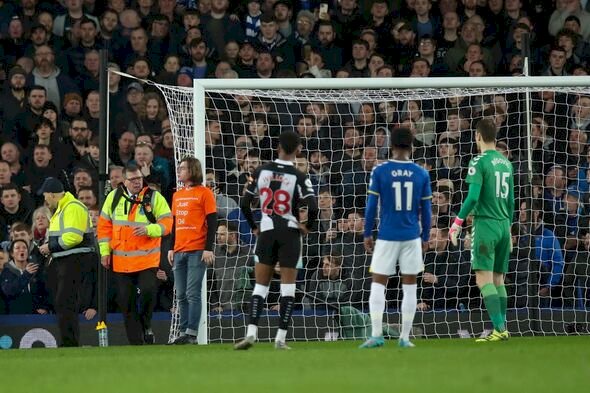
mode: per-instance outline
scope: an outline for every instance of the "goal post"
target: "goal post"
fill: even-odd
[[[202,170],[202,178],[205,179],[206,165],[205,133],[206,115],[205,88],[194,82],[194,94],[193,115],[195,120],[194,131],[194,151],[195,157],[200,161]],[[208,313],[207,290],[207,273],[203,277],[201,285],[201,310],[200,325],[198,329],[197,341],[199,345],[204,345],[208,344]]]
[[[240,165],[248,165],[248,148],[259,152],[257,164],[273,157],[277,136],[283,129],[296,129],[311,118],[317,133],[314,137],[302,136],[306,146],[304,165],[315,168],[314,153],[319,151],[320,160],[328,158],[332,165],[327,174],[313,173],[316,191],[330,190],[336,213],[329,227],[319,229],[304,242],[304,253],[313,264],[305,265],[299,277],[297,291],[302,310],[294,315],[293,338],[304,340],[347,338],[363,339],[367,332],[368,264],[371,260],[348,230],[363,219],[354,215],[362,210],[367,186],[357,176],[369,158],[364,156],[367,146],[379,152],[375,163],[388,158],[376,135],[381,132],[386,145],[389,132],[397,125],[413,127],[422,146],[413,153],[422,166],[432,165],[434,191],[442,195],[451,191],[447,219],[455,212],[466,195],[463,176],[453,177],[438,167],[449,160],[439,151],[439,140],[452,147],[449,139],[471,135],[478,119],[488,116],[498,120],[503,133],[502,140],[514,158],[516,187],[523,202],[544,187],[533,183],[555,164],[549,156],[566,160],[564,177],[572,184],[576,181],[567,150],[570,114],[576,110],[576,97],[590,95],[590,76],[552,77],[527,77],[446,78],[254,79],[196,79],[192,88],[159,85],[148,81],[161,91],[166,103],[174,136],[175,162],[190,153],[204,163],[203,170],[214,170],[218,188],[238,206]],[[508,327],[516,334],[562,334],[572,325],[588,323],[589,280],[574,269],[573,273],[567,270],[584,251],[582,241],[575,257],[556,267],[551,262],[525,257],[525,245],[516,245],[522,252],[511,258],[510,295],[513,299],[508,316]],[[430,253],[424,257],[439,274],[441,286],[422,284],[421,295],[432,297],[432,302],[416,316],[414,334],[426,337],[453,337],[480,334],[487,326],[487,318],[469,267],[468,239],[454,252],[462,266],[441,266]],[[235,257],[228,257],[226,266],[214,267],[214,284],[203,282],[203,303],[198,343],[229,342],[240,338],[244,333],[253,265],[253,245],[243,218],[235,210],[224,219],[237,223],[238,237],[247,250]],[[317,288],[322,286],[323,260],[332,250],[342,254],[341,279],[329,281],[331,286],[349,294],[341,298],[324,298]],[[396,334],[399,303],[392,284],[385,329],[391,337]],[[541,283],[550,280],[569,286],[555,303],[538,294]],[[468,148],[456,143],[457,173],[465,170],[469,157],[474,156],[473,141],[466,137]],[[261,338],[268,339],[273,334],[278,314],[270,308],[261,318]],[[564,111],[546,114],[543,90],[565,99],[553,103]],[[532,146],[540,137],[534,134],[541,127],[549,155],[540,155]],[[347,144],[360,141],[362,154],[346,158]],[[222,313],[207,316],[208,300],[213,296]],[[449,117],[458,114],[460,127],[453,135]],[[568,228],[565,223],[553,223],[556,238]],[[258,138],[254,135],[262,120],[268,135]],[[170,339],[177,334],[178,314],[173,316]],[[531,204],[527,204],[525,225],[531,226]],[[563,249],[563,259],[571,258],[572,251]],[[310,106],[323,107],[327,112],[317,113]],[[442,172],[451,181],[439,182]],[[393,117],[385,104],[392,104]],[[413,118],[416,111],[421,112],[421,118]],[[205,293],[210,285],[215,293]],[[514,223],[520,225],[517,212]]]

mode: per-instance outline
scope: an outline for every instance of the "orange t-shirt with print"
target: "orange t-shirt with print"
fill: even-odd
[[[175,192],[173,196],[172,207],[172,212],[175,222],[175,234],[174,252],[184,252],[204,250],[206,244],[207,230],[206,216],[212,213],[216,213],[216,201],[213,192],[207,187],[200,185],[201,186],[183,188]]]

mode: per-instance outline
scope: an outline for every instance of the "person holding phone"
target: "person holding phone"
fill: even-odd
[[[324,20],[328,21],[330,20],[329,9],[329,5],[326,3],[321,3],[319,9],[318,16],[319,20]]]
[[[24,239],[16,239],[10,245],[9,252],[11,260],[5,264],[0,274],[0,287],[5,297],[8,314],[29,314],[33,313],[42,314],[47,314],[46,306],[43,304],[45,297],[44,286],[38,275],[39,268],[39,264],[29,262],[29,247],[27,243]]]

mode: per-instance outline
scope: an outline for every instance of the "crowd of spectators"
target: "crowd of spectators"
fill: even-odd
[[[244,0],[116,0],[0,1],[0,80],[4,80],[0,108],[0,313],[52,313],[52,266],[40,253],[51,214],[37,193],[45,177],[57,177],[89,208],[95,225],[99,210],[98,176],[100,99],[98,92],[99,50],[108,49],[110,70],[127,72],[138,79],[128,79],[111,72],[109,80],[109,190],[123,183],[122,166],[137,162],[148,184],[170,199],[176,183],[173,131],[165,99],[149,80],[168,85],[191,86],[193,78],[309,78],[482,76],[523,74],[522,33],[529,33],[533,75],[588,75],[590,53],[590,1],[497,0],[325,0]],[[530,150],[526,135],[527,114],[523,95],[515,93],[466,95],[458,91],[445,98],[370,102],[304,102],[239,95],[211,94],[207,100],[207,185],[215,191],[220,219],[213,267],[208,273],[211,312],[240,311],[252,285],[254,239],[237,205],[245,182],[255,168],[276,156],[277,137],[283,129],[293,129],[303,137],[303,151],[295,165],[309,175],[319,197],[320,219],[317,228],[305,237],[299,290],[298,307],[329,310],[342,304],[367,309],[370,259],[363,246],[364,205],[371,169],[389,157],[389,133],[397,126],[409,127],[415,134],[413,158],[432,174],[434,226],[420,282],[419,305],[420,310],[478,308],[479,297],[469,263],[470,231],[456,248],[447,241],[447,230],[463,198],[465,169],[476,152],[472,133],[479,119],[492,118],[500,131],[498,147],[515,165],[517,206],[513,228],[514,250],[507,280],[512,306],[581,307],[590,301],[589,259],[590,127],[590,95],[545,91],[533,93]],[[91,320],[96,310],[96,266],[86,266],[84,270],[84,290],[80,297],[80,311]],[[161,282],[157,310],[172,308],[172,273],[163,259],[158,277]],[[398,282],[392,279],[387,297],[389,307],[398,307]],[[109,288],[109,311],[116,311],[113,285]],[[277,289],[268,304],[270,309],[278,307]],[[529,149],[533,176],[528,178]],[[165,238],[162,248],[171,247]]]

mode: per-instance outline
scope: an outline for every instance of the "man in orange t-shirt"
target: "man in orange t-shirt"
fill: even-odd
[[[197,158],[187,157],[180,162],[178,180],[186,186],[173,194],[172,213],[174,217],[173,248],[168,254],[168,259],[173,268],[176,294],[178,302],[180,321],[180,336],[174,340],[173,344],[189,344],[196,343],[198,331],[201,320],[202,305],[201,290],[207,267],[212,265],[214,261],[213,247],[217,228],[217,215],[215,197],[210,189],[202,185],[203,179],[201,164]]]

